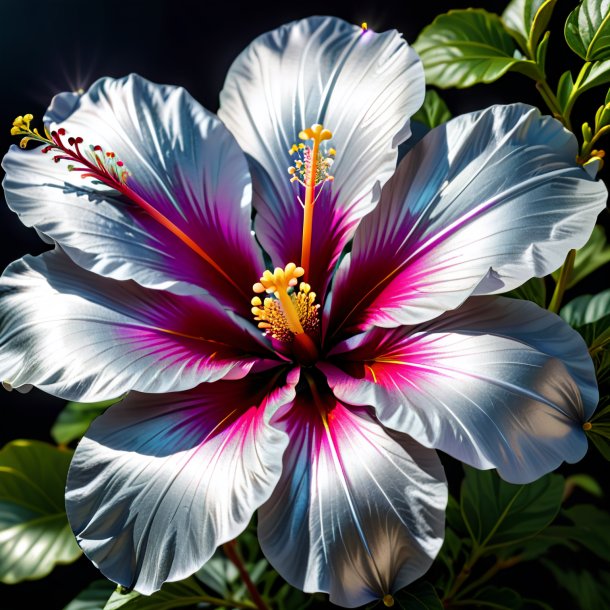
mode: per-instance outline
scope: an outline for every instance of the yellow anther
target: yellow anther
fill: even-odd
[[[253,291],[257,293],[268,292],[266,293],[273,294],[287,291],[289,287],[295,286],[298,282],[298,278],[304,275],[304,269],[293,263],[288,263],[284,269],[276,267],[273,272],[266,270],[261,277],[259,282],[253,285]]]
[[[265,298],[263,303],[257,295],[251,301],[252,306],[251,310],[255,320],[259,322],[258,326],[263,329],[274,338],[286,342],[292,341],[294,337],[308,333],[318,332],[318,310],[320,306],[315,303],[316,294],[312,292],[309,284],[302,282],[297,290],[298,279],[304,275],[304,269],[293,263],[288,263],[284,268],[276,267],[273,271],[265,270],[257,283],[253,287],[254,292],[259,293],[266,292],[274,296]]]
[[[288,168],[288,173],[292,175],[293,174],[296,172],[296,168],[291,166],[291,167]]]
[[[584,431],[588,431],[592,429],[593,426],[592,426],[591,422],[585,422],[582,426],[582,427]]]
[[[20,127],[16,126],[13,126],[11,129],[11,135],[16,136],[14,135],[18,135],[22,132],[21,131]]]
[[[23,119],[26,123],[30,123],[33,119],[34,117],[33,115],[28,113],[29,114],[24,115]]]
[[[394,599],[392,595],[388,594],[386,594],[382,599],[383,603],[386,607],[390,607],[394,606]]]
[[[368,23],[366,22],[362,22],[361,25],[362,30],[365,31],[368,29]]]
[[[328,151],[328,154],[332,156],[335,156],[336,154],[336,150],[334,148],[330,148]]]
[[[23,118],[20,114],[20,116],[16,117],[13,122],[13,125],[19,127],[23,124]]]
[[[311,139],[319,143],[320,142],[331,139],[332,137],[332,133],[330,130],[326,129],[320,124],[314,124],[309,128],[302,130],[299,134],[299,138],[303,140]]]

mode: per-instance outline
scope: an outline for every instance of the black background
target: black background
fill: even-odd
[[[54,93],[86,87],[101,76],[121,76],[134,71],[158,83],[183,85],[207,108],[216,112],[224,77],[233,59],[253,38],[288,21],[314,14],[332,14],[358,24],[365,20],[373,30],[399,29],[411,43],[434,16],[449,9],[477,6],[500,13],[507,2],[478,0],[472,2],[436,0],[415,3],[408,0],[392,4],[371,0],[345,3],[313,2],[203,2],[176,0],[122,1],[52,0],[21,1],[0,0],[0,152],[17,140],[8,135],[13,117],[30,112],[40,119]],[[0,610],[11,610],[24,606],[49,610],[60,609],[99,574],[83,557],[75,565],[58,567],[48,579],[10,586],[0,585]],[[13,393],[0,395],[0,445],[17,438],[34,438],[51,441],[48,431],[63,403],[36,390],[24,396]],[[442,94],[454,114],[486,107],[492,103],[529,102],[545,109],[531,81],[522,76],[509,74],[498,82],[461,91],[452,90]],[[0,208],[0,267],[27,253],[41,253],[45,248],[34,231],[24,228],[4,204]],[[553,86],[561,72],[570,67],[576,75],[580,63],[567,49],[562,34],[564,18],[577,2],[560,0],[551,25],[552,34],[548,64],[549,80]],[[524,588],[546,600],[555,599],[555,608],[570,608],[558,593],[549,590],[553,585],[535,573],[533,583],[526,568],[522,573]],[[595,90],[584,95],[576,108],[574,124],[579,125],[578,119],[592,121],[595,109],[603,102],[603,93]],[[592,449],[582,463],[562,469],[566,472],[595,471],[603,484],[606,468]],[[600,271],[577,290],[597,292],[608,286],[606,272]],[[450,477],[459,482],[459,469],[447,459]]]

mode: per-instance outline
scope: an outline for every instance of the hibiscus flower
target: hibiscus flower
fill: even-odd
[[[67,513],[81,548],[109,579],[147,594],[197,571],[221,544],[238,536],[258,510],[258,533],[264,554],[286,580],[303,591],[329,591],[332,602],[351,607],[382,597],[389,606],[392,593],[425,573],[442,544],[447,487],[437,448],[477,468],[495,468],[508,482],[528,482],[586,453],[583,426],[599,399],[592,364],[582,339],[559,318],[529,302],[493,296],[557,269],[570,249],[584,245],[606,200],[606,189],[575,162],[577,141],[556,121],[525,105],[497,106],[457,118],[432,131],[397,165],[397,146],[409,136],[409,118],[424,100],[422,63],[397,32],[373,33],[334,18],[316,17],[289,24],[258,38],[236,59],[227,76],[218,117],[204,109],[184,89],[153,84],[137,76],[98,80],[86,93],[57,95],[45,117],[46,132],[31,129],[31,114],[16,118],[12,133],[44,143],[26,152],[14,146],[3,160],[7,204],[54,249],[37,257],[27,256],[9,266],[1,280],[0,375],[14,388],[30,384],[65,399],[90,402],[128,395],[96,420],[77,448],[67,482]]]

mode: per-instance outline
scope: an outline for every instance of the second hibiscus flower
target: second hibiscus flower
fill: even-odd
[[[396,32],[377,34],[332,18],[313,18],[286,25],[255,40],[236,60],[227,77],[217,119],[180,88],[155,85],[137,76],[97,81],[85,95],[57,95],[45,118],[48,133],[32,132],[30,115],[16,119],[12,132],[43,142],[43,151],[11,149],[4,160],[6,198],[12,209],[56,248],[38,257],[26,257],[7,268],[1,283],[0,375],[14,387],[30,384],[68,400],[95,401],[130,394],[95,421],[76,451],[68,479],[67,504],[70,521],[83,550],[108,578],[146,594],[193,573],[211,557],[217,546],[241,534],[257,509],[260,544],[272,565],[292,584],[307,591],[328,591],[333,602],[350,607],[388,596],[426,572],[442,543],[447,488],[436,448],[479,468],[495,468],[509,481],[526,482],[585,454],[583,426],[598,402],[593,366],[581,338],[556,316],[528,303],[493,296],[557,269],[570,249],[584,245],[606,200],[606,188],[575,163],[576,141],[558,122],[525,105],[499,106],[457,118],[429,133],[397,166],[397,146],[409,136],[409,118],[424,101],[423,71],[419,59]]]

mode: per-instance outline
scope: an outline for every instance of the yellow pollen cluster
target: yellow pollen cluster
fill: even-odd
[[[302,130],[298,136],[303,140],[314,140],[311,147],[301,143],[292,145],[288,152],[296,157],[293,165],[288,168],[288,172],[291,176],[291,182],[297,182],[306,187],[314,187],[321,183],[335,179],[329,173],[337,151],[333,148],[321,150],[320,143],[332,138],[332,132],[319,124],[315,124],[310,128]]]
[[[45,145],[39,150],[43,153],[53,152],[52,158],[54,162],[68,161],[67,169],[81,174],[82,178],[91,178],[113,187],[115,183],[126,184],[129,174],[123,162],[119,160],[113,151],[104,151],[100,145],[90,145],[82,148],[84,138],[67,136],[67,130],[61,127],[50,132],[44,126],[44,137],[37,128],[31,129],[30,124],[34,118],[31,113],[16,117],[11,128],[11,135],[18,136],[23,136],[20,142],[20,147],[25,149],[30,141],[36,141]],[[68,142],[63,141],[65,135]]]
[[[39,132],[37,128],[31,129],[30,124],[35,117],[30,113],[16,117],[12,124],[11,135],[16,136],[22,135],[23,137],[20,142],[20,147],[25,149],[29,140],[34,140],[48,144],[52,142],[51,137],[45,127],[45,136],[42,136]]]
[[[260,294],[264,292],[274,295],[262,299],[256,295],[251,301],[254,318],[258,323],[258,327],[264,330],[264,334],[283,342],[291,342],[295,335],[314,332],[318,329],[318,313],[319,305],[315,303],[316,294],[311,291],[311,286],[303,281],[295,291],[299,278],[303,276],[304,270],[293,263],[289,263],[284,269],[278,267],[272,272],[267,270],[253,287],[253,291]]]

